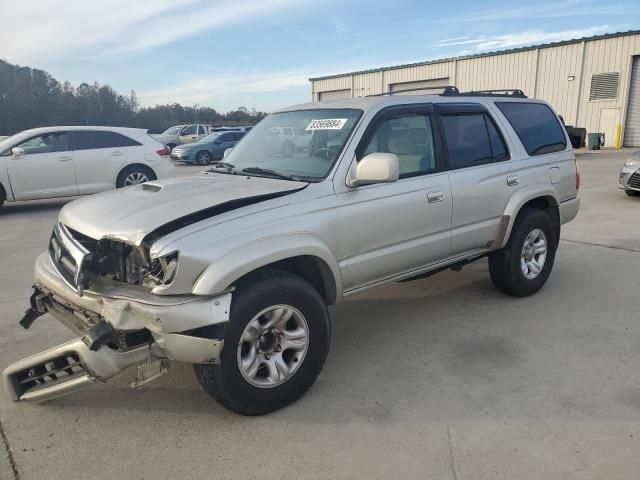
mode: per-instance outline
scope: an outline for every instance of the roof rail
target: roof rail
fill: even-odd
[[[502,96],[524,98],[528,98],[521,89],[491,89],[489,90],[483,90],[464,92],[443,92],[442,96],[443,95],[477,96]]]
[[[432,87],[428,87],[414,88],[399,90],[367,95],[366,97],[371,97],[384,96],[391,95],[399,93],[412,92],[423,92],[427,90],[438,90],[443,89],[443,93],[438,93],[435,95],[443,95],[447,92],[458,92],[458,89],[454,86],[434,86]]]

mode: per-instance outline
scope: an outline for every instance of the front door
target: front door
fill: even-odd
[[[11,186],[16,200],[25,200],[78,195],[74,165],[74,155],[71,149],[68,132],[52,132],[33,137],[13,147],[23,149],[23,154],[18,156],[12,155],[7,163]]]
[[[347,190],[337,195],[338,212],[341,228],[338,245],[339,259],[345,291],[352,290],[399,276],[445,259],[449,256],[452,200],[448,175],[440,170],[430,105],[387,109],[373,121],[358,147],[355,161],[359,161],[368,154],[376,152],[394,153],[399,159],[400,179],[394,183],[363,186]]]

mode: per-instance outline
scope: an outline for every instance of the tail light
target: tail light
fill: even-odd
[[[170,156],[171,151],[170,150],[167,146],[165,146],[161,149],[156,151],[157,154],[162,157],[166,157]]]

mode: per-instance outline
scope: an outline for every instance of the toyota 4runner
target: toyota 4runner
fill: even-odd
[[[130,366],[139,365],[133,386],[141,386],[164,373],[170,360],[193,364],[198,381],[209,394],[227,408],[245,415],[263,414],[281,408],[302,396],[319,375],[328,353],[331,331],[327,306],[363,290],[391,282],[412,280],[488,256],[490,278],[497,288],[513,296],[531,296],[545,284],[553,266],[561,227],[578,213],[579,174],[567,134],[550,106],[519,91],[461,93],[451,86],[440,95],[382,96],[298,105],[269,115],[216,167],[202,175],[151,182],[74,201],[62,209],[46,250],[37,260],[31,305],[20,322],[27,329],[42,314],[50,313],[78,335],[77,339],[14,363],[3,374],[13,400],[44,401],[108,379]],[[273,128],[293,128],[308,131],[309,149],[284,154],[269,147]]]

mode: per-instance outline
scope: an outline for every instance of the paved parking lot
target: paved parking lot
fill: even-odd
[[[244,418],[223,410],[200,389],[189,366],[175,366],[166,377],[138,392],[128,389],[131,374],[44,405],[14,404],[0,391],[0,423],[4,442],[11,447],[13,467],[0,446],[0,479],[23,479],[305,478],[494,479],[637,479],[640,465],[640,203],[617,189],[616,178],[628,151],[583,153],[578,157],[583,180],[581,211],[576,221],[564,228],[554,270],[546,287],[532,298],[516,299],[500,294],[490,285],[486,262],[479,262],[458,273],[448,272],[423,280],[376,289],[332,308],[333,338],[328,362],[316,385],[300,402],[266,417]],[[40,318],[30,331],[23,331],[16,322],[28,304],[34,258],[44,249],[63,200],[8,205],[0,218],[0,366],[71,338],[68,331],[48,316]],[[199,170],[195,167],[179,167],[181,175]]]

